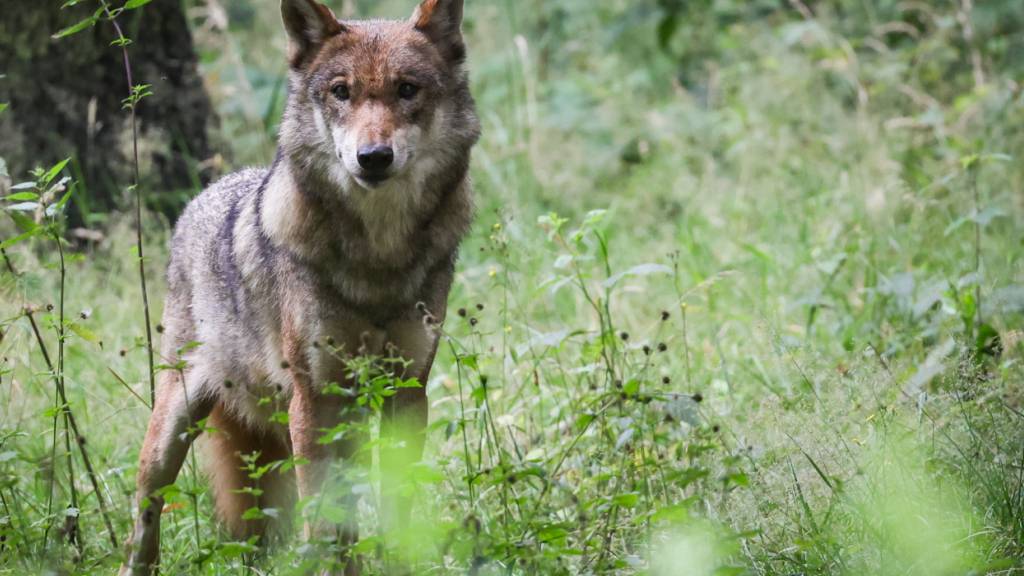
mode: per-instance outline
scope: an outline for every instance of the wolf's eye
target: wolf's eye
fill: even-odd
[[[345,84],[339,84],[330,89],[335,98],[342,101],[346,101],[350,99],[350,94],[349,87]]]
[[[410,83],[403,83],[399,85],[398,92],[399,97],[403,99],[409,100],[415,97],[418,93],[420,89],[419,87]]]

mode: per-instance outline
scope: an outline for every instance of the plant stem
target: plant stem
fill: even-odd
[[[33,311],[28,309],[24,312],[29,321],[47,367],[54,379],[57,387],[60,402],[65,406],[67,420],[75,437],[88,477],[98,500],[101,513],[112,544],[114,548],[118,548],[118,541],[111,522],[95,471],[89,458],[85,438],[81,433],[69,404],[60,385],[46,346],[34,317]]]
[[[981,281],[981,232],[980,213],[981,209],[980,192],[977,184],[980,159],[973,162],[969,168],[970,184],[974,201],[974,221],[975,243],[974,247],[975,251],[975,286],[976,326],[979,330],[983,323],[982,308]]]
[[[56,377],[58,392],[63,403],[61,409],[64,421],[64,436],[69,482],[69,488],[72,508],[79,510],[77,489],[75,483],[75,478],[71,445],[71,431],[69,421],[69,412],[70,408],[66,400],[66,393],[64,372],[65,332],[65,311],[66,265],[61,238],[55,231],[52,237],[57,244],[60,264],[60,281],[58,311],[58,371]],[[81,558],[83,552],[81,540],[78,536],[78,520],[81,515],[76,515],[72,521],[70,516],[65,516],[65,529],[68,540],[75,544]]]
[[[150,406],[155,405],[155,381],[154,352],[150,309],[145,270],[145,263],[142,230],[142,197],[139,185],[139,166],[138,137],[136,115],[136,106],[138,102],[135,98],[132,70],[127,48],[127,39],[105,0],[101,0],[104,10],[117,34],[122,53],[126,78],[128,84],[130,121],[132,131],[133,149],[133,183],[131,187],[134,193],[135,201],[136,247],[138,254],[139,280],[142,295],[148,362],[150,393]]]

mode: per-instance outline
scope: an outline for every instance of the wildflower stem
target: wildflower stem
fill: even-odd
[[[139,185],[139,167],[138,136],[136,116],[136,106],[140,99],[134,87],[131,63],[127,49],[128,41],[105,0],[100,0],[105,12],[118,36],[117,43],[121,48],[129,94],[127,102],[130,116],[133,150],[133,183],[131,187],[134,193],[136,229],[136,247],[138,254],[139,282],[142,295],[148,362],[150,397],[150,406],[155,405],[155,371],[151,316],[145,271],[145,262],[142,229],[142,197]]]

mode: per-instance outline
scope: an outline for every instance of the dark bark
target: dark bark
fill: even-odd
[[[65,38],[53,39],[52,34],[89,16],[100,4],[91,0],[61,11],[58,0],[4,0],[0,13],[0,85],[0,102],[10,102],[10,108],[0,116],[0,157],[6,159],[13,181],[28,179],[28,171],[35,166],[46,166],[72,156],[75,175],[80,187],[70,214],[74,224],[92,224],[98,216],[129,201],[126,191],[132,180],[131,129],[122,102],[129,92],[120,48],[110,44],[117,36],[111,24],[101,19],[96,26]],[[129,49],[135,84],[151,84],[153,95],[143,100],[138,107],[142,185],[149,205],[171,217],[210,175],[199,166],[212,155],[208,132],[216,118],[197,70],[197,58],[182,3],[178,0],[156,0],[140,9],[123,13],[118,21],[132,42]]]

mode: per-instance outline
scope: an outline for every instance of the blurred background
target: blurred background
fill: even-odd
[[[854,115],[877,117],[879,135],[899,147],[892,173],[917,188],[930,182],[930,163],[954,159],[1012,131],[1020,114],[1009,105],[1019,96],[1024,50],[1024,12],[1018,2],[839,0],[812,2],[775,0],[503,1],[469,1],[465,26],[471,49],[472,79],[486,128],[476,173],[486,202],[525,201],[546,209],[606,204],[629,186],[631,173],[665,161],[666,182],[704,177],[709,162],[733,162],[742,153],[793,167],[821,156],[856,166],[863,151],[850,149],[848,119]],[[272,158],[278,120],[286,97],[284,43],[276,4],[238,0],[160,1],[121,16],[125,36],[132,39],[133,82],[151,84],[153,95],[139,108],[144,182],[148,204],[171,220],[202,184],[238,166],[266,163]],[[96,9],[87,1],[62,9],[29,0],[10,0],[0,30],[1,99],[12,107],[0,120],[4,135],[0,150],[14,176],[70,156],[84,192],[77,197],[71,216],[78,224],[100,224],[109,210],[123,206],[124,182],[130,180],[126,117],[118,104],[128,93],[121,53],[108,45],[117,37],[111,26],[93,26],[57,41],[50,35],[81,21]],[[405,17],[411,2],[348,0],[331,6],[340,17]],[[647,191],[666,216],[680,213],[679,200],[665,188]],[[799,157],[780,158],[769,152],[788,139],[802,139]],[[770,130],[757,124],[760,115],[769,115],[780,127]],[[920,154],[921,143],[936,144]]]

